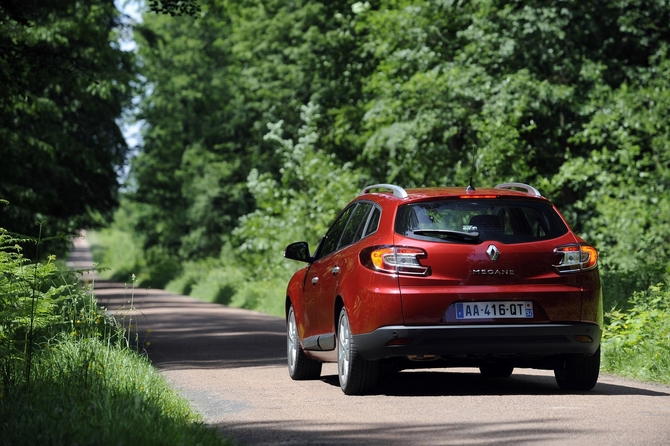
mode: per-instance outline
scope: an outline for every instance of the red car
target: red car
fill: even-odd
[[[318,379],[323,362],[337,362],[340,386],[345,394],[365,394],[375,390],[383,363],[396,370],[421,367],[478,367],[484,376],[509,377],[515,367],[553,370],[559,386],[565,390],[591,390],[599,379],[600,343],[603,322],[601,285],[597,266],[598,252],[573,232],[556,208],[533,187],[519,183],[508,183],[485,189],[463,188],[434,188],[406,189],[385,183],[367,187],[339,215],[311,256],[307,242],[293,243],[286,248],[285,257],[308,263],[288,283],[286,302],[288,370],[294,380]]]

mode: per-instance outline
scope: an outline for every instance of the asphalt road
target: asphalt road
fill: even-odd
[[[295,382],[290,379],[286,367],[284,319],[199,301],[159,290],[131,289],[124,284],[96,281],[95,292],[101,305],[139,328],[141,342],[148,342],[147,351],[150,358],[173,387],[192,403],[210,425],[214,426],[224,435],[246,445],[360,445],[514,444],[670,445],[670,387],[644,383],[603,375],[592,392],[567,394],[559,390],[551,372],[517,369],[511,378],[486,380],[474,369],[431,369],[420,371],[405,371],[385,378],[378,394],[364,397],[347,397],[339,389],[335,365],[325,364],[321,379],[307,382]],[[84,240],[76,243],[72,258],[80,259],[79,268],[90,261]]]

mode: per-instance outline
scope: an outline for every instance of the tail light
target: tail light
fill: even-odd
[[[575,244],[573,245],[568,245],[560,246],[554,249],[554,253],[559,257],[559,263],[553,266],[558,273],[566,273],[584,271],[590,270],[596,267],[598,258],[597,250],[593,247],[588,245],[581,245]]]
[[[421,265],[420,260],[427,257],[426,251],[419,248],[390,246],[378,246],[364,249],[360,254],[361,263],[368,268],[377,271],[395,274],[414,275],[425,276],[430,274],[430,268],[426,266]]]

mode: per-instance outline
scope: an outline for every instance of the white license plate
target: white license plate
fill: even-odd
[[[472,319],[527,318],[533,318],[533,303],[529,301],[499,301],[495,302],[462,302],[456,303],[456,319]]]

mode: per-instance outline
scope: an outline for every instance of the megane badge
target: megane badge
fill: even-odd
[[[490,245],[489,245],[486,251],[486,253],[490,260],[496,262],[500,255],[500,252],[496,246],[492,244]]]

